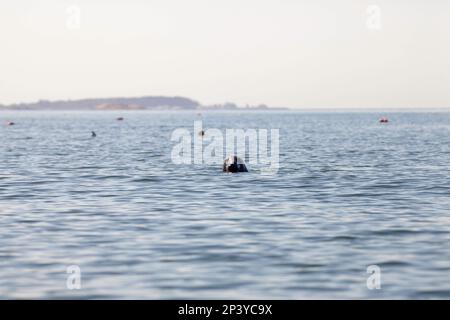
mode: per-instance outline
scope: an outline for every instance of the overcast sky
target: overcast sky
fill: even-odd
[[[40,99],[75,99],[79,98],[154,95],[182,95],[196,99],[205,104],[233,101],[239,104],[260,104],[303,108],[316,107],[450,107],[450,0],[340,0],[89,0],[0,0],[0,103],[28,102]]]

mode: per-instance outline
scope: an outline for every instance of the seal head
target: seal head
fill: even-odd
[[[224,172],[236,173],[241,172],[248,172],[247,168],[244,161],[240,158],[235,155],[231,156],[224,160],[223,169]]]

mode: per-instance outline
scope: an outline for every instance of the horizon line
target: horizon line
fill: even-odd
[[[214,105],[222,105],[228,103],[233,103],[240,109],[245,109],[250,106],[256,107],[259,105],[266,105],[270,109],[286,109],[296,111],[309,111],[313,110],[322,111],[347,110],[355,111],[358,110],[384,110],[388,111],[399,110],[424,110],[428,111],[435,110],[450,110],[450,106],[412,106],[344,106],[271,106],[264,103],[261,103],[253,105],[247,103],[242,106],[231,101],[227,101],[219,103],[205,104],[196,99],[181,95],[148,95],[125,96],[103,97],[86,97],[73,99],[73,98],[46,99],[42,98],[28,102],[24,101],[6,104],[0,103],[0,109],[13,107],[19,105],[37,104],[41,102],[48,102],[52,103],[63,102],[73,102],[87,100],[94,100],[98,99],[101,100],[116,99],[161,98],[183,98],[198,103],[198,107],[206,107]]]

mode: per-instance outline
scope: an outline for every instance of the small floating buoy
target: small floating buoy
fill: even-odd
[[[15,123],[11,121],[7,121],[6,124],[7,126],[11,126],[15,125]]]
[[[122,121],[125,119],[123,117],[119,117],[118,116],[117,121]]]
[[[240,158],[234,155],[235,156],[230,156],[226,159],[224,161],[223,168],[223,172],[237,173],[240,172],[248,172],[247,168],[244,161]]]
[[[95,132],[93,131],[92,130],[91,135],[92,137],[96,137],[97,136]]]
[[[378,121],[381,123],[388,123],[389,121],[387,117],[383,117]]]

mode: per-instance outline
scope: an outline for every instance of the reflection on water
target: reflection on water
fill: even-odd
[[[450,200],[450,114],[395,113],[389,115],[390,124],[380,124],[376,113],[330,114],[296,113],[206,113],[203,120],[205,128],[280,128],[280,170],[276,176],[263,176],[254,170],[247,174],[223,174],[221,166],[178,166],[171,163],[171,133],[176,128],[185,127],[193,131],[194,112],[0,112],[0,120],[13,119],[16,126],[0,126],[0,298],[360,298],[450,298]],[[82,272],[82,290],[66,289],[66,268],[71,265],[79,265]],[[376,264],[382,269],[381,290],[368,290],[366,267]],[[115,121],[118,116],[124,116],[124,121]],[[91,138],[91,131],[96,131],[97,137]]]

